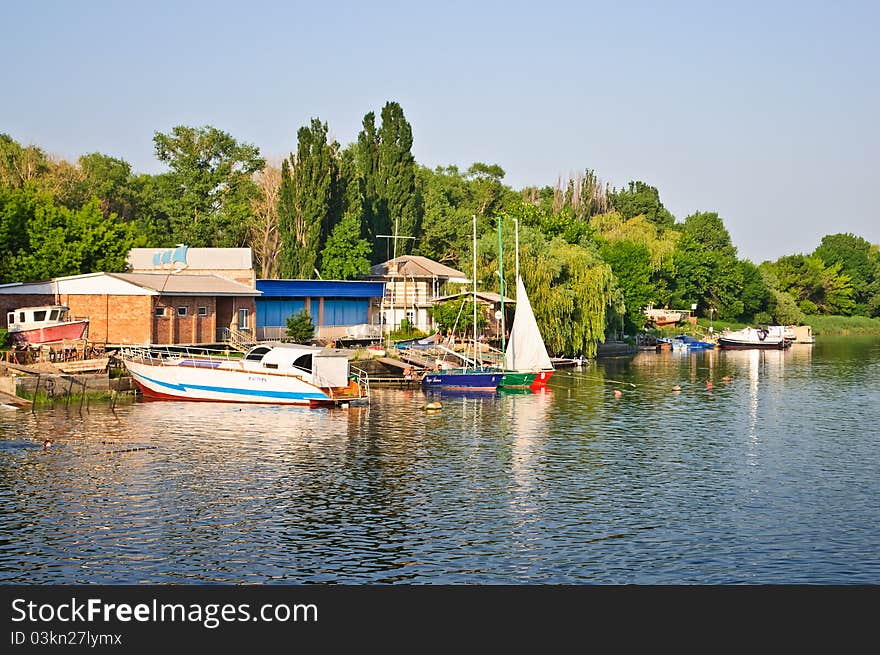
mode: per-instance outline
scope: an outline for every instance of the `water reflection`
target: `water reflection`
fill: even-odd
[[[426,410],[431,397],[419,390],[376,389],[371,406],[329,410],[191,403],[138,403],[113,412],[94,406],[81,417],[64,409],[0,414],[0,513],[0,580],[11,582],[555,582],[650,583],[737,582],[878,583],[880,463],[871,426],[880,423],[880,339],[776,351],[711,351],[687,355],[646,353],[557,372],[545,392],[442,395],[442,411]],[[57,440],[48,452],[40,446],[48,434]]]

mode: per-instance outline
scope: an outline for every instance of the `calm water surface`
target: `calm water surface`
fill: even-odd
[[[558,372],[546,393],[442,395],[443,411],[426,413],[422,391],[375,390],[371,407],[327,410],[201,403],[139,402],[116,409],[93,406],[81,417],[77,410],[0,411],[0,582],[45,583],[329,582],[502,583],[880,583],[880,337],[840,337],[781,352],[648,353]],[[47,434],[58,440],[47,452],[40,445]]]

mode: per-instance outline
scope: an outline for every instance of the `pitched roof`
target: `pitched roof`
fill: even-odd
[[[250,287],[216,275],[178,275],[163,273],[159,274],[143,273],[108,273],[109,276],[143,288],[153,290],[165,295],[196,295],[258,296],[262,293]]]
[[[476,295],[477,299],[492,304],[500,303],[501,297],[499,293],[486,291],[477,291]],[[437,303],[460,298],[469,298],[473,296],[473,292],[463,292],[459,293],[435,298],[433,302]],[[505,304],[514,304],[517,302],[513,299],[506,296],[504,298]]]
[[[423,256],[411,255],[404,255],[388,261],[372,266],[370,270],[370,277],[389,277],[395,267],[397,274],[409,277],[415,277],[446,278],[450,281],[464,283],[468,281],[464,273]]]

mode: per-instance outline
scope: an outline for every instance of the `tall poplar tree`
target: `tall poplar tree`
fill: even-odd
[[[318,256],[322,248],[322,236],[330,232],[331,208],[338,170],[336,159],[338,144],[327,140],[328,126],[315,117],[310,124],[299,129],[297,153],[282,163],[278,218],[282,240],[280,274],[284,277],[311,278],[318,263]]]
[[[378,169],[381,193],[387,213],[388,228],[394,236],[415,236],[420,226],[421,218],[421,203],[416,184],[416,165],[411,151],[413,142],[411,126],[404,116],[401,106],[395,102],[388,102],[382,109],[382,124],[379,130]],[[397,243],[396,253],[409,252],[412,248],[412,240],[402,240]]]

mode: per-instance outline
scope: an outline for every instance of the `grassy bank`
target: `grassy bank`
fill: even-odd
[[[839,316],[829,315],[825,316],[811,315],[806,317],[806,324],[812,326],[814,335],[851,334],[880,334],[880,318],[869,318],[861,316]]]
[[[19,388],[16,396],[32,401],[38,406],[47,405],[63,405],[78,406],[82,403],[103,402],[109,403],[113,398],[113,391],[94,391],[80,392],[72,391],[68,402],[66,390],[57,391],[52,395],[41,389],[36,396],[36,401],[32,390]],[[116,393],[115,403],[129,402],[135,399],[135,393],[131,391],[121,391]]]

